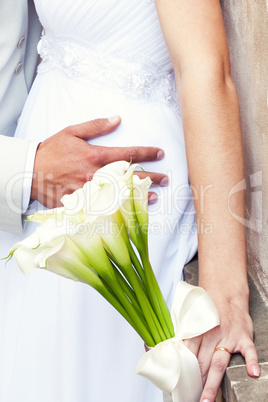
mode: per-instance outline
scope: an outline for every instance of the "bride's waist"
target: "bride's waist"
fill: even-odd
[[[50,34],[44,34],[38,45],[38,51],[42,59],[42,62],[39,67],[39,73],[49,70],[57,70],[62,76],[70,79],[79,81],[86,85],[106,91],[112,90],[129,98],[141,101],[165,104],[179,111],[175,77],[173,69],[160,66],[156,63],[143,58],[139,60],[135,57],[123,57],[120,55],[102,53],[69,39],[57,37]]]

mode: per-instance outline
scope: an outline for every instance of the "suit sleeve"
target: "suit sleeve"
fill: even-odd
[[[0,230],[16,233],[21,233],[23,228],[22,215],[22,203],[23,183],[26,163],[30,141],[23,139],[14,138],[0,135],[0,169],[1,173],[0,178]]]

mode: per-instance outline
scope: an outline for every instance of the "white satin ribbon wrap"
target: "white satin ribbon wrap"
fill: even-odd
[[[189,339],[198,336],[220,324],[219,316],[216,308],[211,298],[202,288],[193,286],[181,281],[177,285],[171,311],[171,316],[175,332],[175,337],[160,343],[147,352],[143,356],[139,362],[136,370],[137,374],[144,376],[164,392],[164,402],[198,402],[202,392],[202,384],[200,371],[198,361],[196,357],[183,343],[183,339]]]

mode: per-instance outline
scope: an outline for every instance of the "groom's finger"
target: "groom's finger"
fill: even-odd
[[[88,152],[97,154],[97,159],[99,155],[102,160],[100,161],[97,160],[97,165],[101,166],[120,160],[124,160],[136,163],[147,161],[153,161],[163,159],[164,155],[163,150],[157,147],[140,147],[136,146],[130,147],[102,147],[94,146],[94,152],[93,149]],[[86,140],[92,139],[104,135],[109,134],[117,128],[121,122],[120,116],[112,116],[114,117],[97,119],[65,128],[62,132],[66,135],[72,136]]]
[[[157,147],[133,146],[131,147],[102,147],[103,155],[105,159],[105,164],[111,163],[116,161],[123,160],[128,161],[132,163],[138,163],[148,161],[154,161],[163,159],[164,155],[164,151]],[[106,148],[106,153],[105,151]]]
[[[138,171],[134,171],[134,174],[138,176],[139,176],[140,179],[144,179],[149,176],[152,181],[152,185],[164,187],[168,185],[169,183],[169,179],[167,175],[159,173],[152,172]]]
[[[73,135],[79,138],[86,140],[92,139],[109,133],[113,131],[118,127],[121,122],[120,116],[112,116],[114,117],[95,119],[90,121],[75,125],[70,126],[64,129],[65,133],[69,135]]]
[[[156,203],[158,199],[158,195],[154,192],[149,192],[148,195],[148,204],[150,205]]]

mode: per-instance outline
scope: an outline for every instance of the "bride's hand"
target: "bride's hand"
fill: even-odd
[[[31,198],[37,200],[42,204],[50,208],[61,206],[60,200],[63,195],[72,193],[75,190],[83,186],[85,182],[91,179],[96,170],[109,163],[121,160],[131,161],[135,163],[160,160],[164,157],[164,153],[162,149],[155,147],[111,147],[97,146],[89,144],[86,141],[109,133],[115,130],[119,125],[121,121],[120,117],[116,116],[114,118],[106,119],[97,119],[84,123],[68,127],[56,134],[43,141],[38,147],[35,160],[31,193]],[[147,172],[155,185],[166,186],[168,183],[168,178],[165,174]],[[156,193],[150,191],[149,196],[149,203],[154,203],[157,199]],[[136,173],[142,178],[146,173],[143,172]]]
[[[221,325],[198,337],[185,341],[185,345],[197,356],[199,362],[204,388],[200,401],[203,402],[214,402],[216,396],[232,354],[235,353],[240,353],[244,356],[246,363],[247,374],[253,377],[259,377],[260,373],[257,352],[253,340],[253,324],[247,310],[247,306],[243,303],[235,300],[220,303],[216,303],[220,316]],[[214,350],[220,347],[227,350]]]

